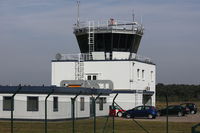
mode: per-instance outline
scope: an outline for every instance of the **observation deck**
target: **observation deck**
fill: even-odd
[[[142,25],[137,22],[122,21],[111,19],[107,21],[96,21],[80,22],[74,25],[74,33],[76,36],[81,53],[102,52],[108,53],[106,52],[112,53],[113,51],[124,52],[137,53],[141,39],[143,34],[144,28]]]

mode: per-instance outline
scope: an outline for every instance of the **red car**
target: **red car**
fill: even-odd
[[[114,108],[111,106],[109,106],[109,116],[113,116],[122,117],[123,112],[127,111],[125,110],[124,110],[117,106],[114,106]]]

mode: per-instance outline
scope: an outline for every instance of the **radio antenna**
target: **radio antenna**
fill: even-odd
[[[135,17],[134,8],[132,11],[132,15],[133,23],[135,21]]]
[[[77,1],[77,25],[79,28],[80,16],[79,8],[80,4],[80,1]]]

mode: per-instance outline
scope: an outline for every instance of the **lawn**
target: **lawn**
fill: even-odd
[[[44,123],[42,122],[14,122],[14,133],[44,133]],[[115,133],[145,133],[145,131],[140,128],[133,120],[129,119],[129,120],[125,119],[119,120],[121,119],[116,119],[115,122]],[[63,121],[61,122],[49,122],[48,125],[48,133],[72,133],[72,122],[70,121]],[[137,121],[150,133],[165,133],[166,131],[166,123],[164,122],[150,121]],[[183,122],[179,123],[171,122],[169,124],[169,133],[190,133],[191,131],[191,127],[197,123],[189,123]],[[76,120],[75,123],[75,132],[78,133],[93,133],[93,119],[86,119],[84,120]],[[108,121],[105,117],[103,118],[97,118],[97,122],[96,133],[104,133],[111,133],[112,131],[112,118],[109,118]],[[0,121],[0,133],[10,133],[10,122],[8,121]],[[106,122],[107,121],[107,125],[105,126]]]

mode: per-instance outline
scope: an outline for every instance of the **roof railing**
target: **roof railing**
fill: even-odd
[[[139,23],[134,21],[135,22],[131,21],[124,21],[111,19],[109,20],[97,21],[93,21],[94,23],[94,27],[97,29],[122,29],[137,30],[144,30],[144,26],[143,28],[142,24]],[[79,24],[75,24],[74,26],[74,30],[81,29],[87,29],[89,26],[89,22],[92,22],[90,21],[83,21],[79,22]]]
[[[60,54],[60,58],[55,60],[66,61],[66,60],[69,61],[81,61],[79,60],[83,61],[96,60],[99,60],[97,59],[91,59],[90,56],[92,56],[88,53],[80,53],[78,54]],[[153,63],[151,59],[147,57],[136,54],[137,55],[130,57],[132,58],[122,59],[121,60],[135,60],[148,63]],[[111,59],[114,60],[119,60],[121,59]],[[105,60],[107,60],[106,58]]]

